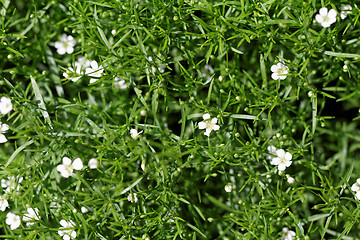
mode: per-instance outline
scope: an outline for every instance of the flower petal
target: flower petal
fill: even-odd
[[[285,151],[283,149],[279,149],[276,151],[276,155],[280,158],[284,158],[285,155]]]
[[[327,16],[328,12],[328,9],[326,7],[322,7],[321,9],[320,7],[319,14],[322,16]]]
[[[356,183],[352,185],[351,190],[355,192],[358,192],[360,189],[358,184]]]
[[[272,65],[271,69],[269,69],[273,72],[277,72],[278,70],[278,66],[276,65]]]
[[[319,14],[318,13],[315,17],[315,19],[317,22],[321,24],[322,22],[323,24],[323,17]]]
[[[63,219],[59,222],[61,226],[62,225],[64,228],[68,228],[69,227],[68,222]]]
[[[66,171],[65,170],[65,166],[61,164],[62,165],[59,165],[55,168],[60,172]]]
[[[279,172],[280,171],[284,171],[286,168],[285,164],[279,164],[278,167]]]
[[[292,160],[292,156],[291,153],[287,152],[285,154],[285,159],[288,161]]]
[[[273,165],[279,165],[281,161],[280,162],[280,158],[276,157],[272,159],[270,164]]]
[[[273,72],[271,76],[273,80],[278,80],[279,78],[278,74],[275,72],[274,73]]]
[[[209,137],[210,134],[212,130],[210,129],[206,129],[205,133],[203,134]]]
[[[204,122],[200,122],[198,123],[199,129],[205,129],[206,127],[206,123]]]
[[[6,135],[0,134],[0,143],[4,143],[8,141],[7,140],[5,136]]]
[[[218,125],[214,125],[212,129],[212,130],[216,131],[220,129],[220,126]]]
[[[98,63],[96,61],[92,61],[91,60],[90,65],[93,70],[93,71],[98,69]]]
[[[62,161],[64,165],[71,165],[71,161],[72,162],[70,158],[66,157],[63,157]]]
[[[335,19],[336,22],[336,18],[337,14],[336,10],[332,9],[327,13],[329,14],[327,14],[329,18],[334,19]]]
[[[203,115],[203,119],[206,120],[206,119],[210,119],[210,115],[211,114],[207,113]]]
[[[81,170],[83,168],[83,164],[81,159],[80,158],[76,158],[73,162],[73,164],[72,164],[74,169],[77,170]]]

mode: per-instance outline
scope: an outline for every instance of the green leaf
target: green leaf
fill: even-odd
[[[324,54],[327,55],[336,57],[345,58],[360,58],[360,55],[358,54],[346,53],[342,53],[327,51],[325,51]]]

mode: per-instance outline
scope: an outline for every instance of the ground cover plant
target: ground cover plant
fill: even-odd
[[[360,71],[359,9],[354,1],[278,0],[261,1],[253,0],[225,1],[188,0],[168,1],[157,0],[33,1],[1,0],[0,125],[0,238],[5,239],[330,239],[359,239],[360,162],[359,97]]]

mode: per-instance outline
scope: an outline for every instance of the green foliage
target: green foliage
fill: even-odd
[[[284,227],[294,231],[298,239],[359,239],[359,203],[350,187],[358,179],[360,138],[359,113],[360,67],[358,8],[355,4],[344,20],[339,17],[345,1],[255,0],[227,1],[185,0],[171,1],[153,0],[106,1],[100,0],[91,1],[1,0],[0,96],[11,98],[13,111],[0,115],[0,121],[9,125],[10,129],[3,133],[9,141],[0,146],[0,172],[2,181],[16,175],[15,188],[8,193],[3,185],[0,195],[9,201],[9,207],[0,213],[0,239],[63,239],[58,233],[61,220],[74,221],[78,239],[281,239]],[[292,154],[292,164],[281,172],[270,162],[274,156],[267,149],[271,145]],[[57,169],[64,157],[81,159],[85,166],[66,179]],[[322,6],[338,11],[337,21],[326,29],[314,20]],[[209,138],[199,126],[205,112],[218,119],[219,130],[211,132]],[[56,44],[63,34],[72,35],[76,41],[73,52],[60,55]],[[100,78],[94,78],[85,68],[77,69],[81,57],[97,62],[103,72]],[[290,69],[284,80],[273,80],[271,67],[280,62]],[[28,208],[38,208],[40,220],[30,227],[22,219]],[[8,211],[21,216],[22,224],[12,231],[6,223]],[[88,161],[95,157],[99,163],[98,169],[90,169]],[[136,138],[131,136],[130,129],[136,129],[140,133]],[[295,183],[288,183],[289,177],[295,178]],[[122,88],[116,85],[122,79]],[[83,206],[89,211],[80,211]]]

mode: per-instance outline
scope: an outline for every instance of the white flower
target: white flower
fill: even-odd
[[[330,25],[336,22],[336,20],[337,12],[333,9],[332,8],[329,12],[328,9],[325,7],[324,7],[319,10],[319,15],[318,13],[315,17],[315,20],[323,26],[321,27],[327,28],[325,27],[330,27]]]
[[[131,203],[135,203],[134,202],[136,203],[138,201],[137,194],[136,193],[130,193],[127,198],[129,202],[130,201]]]
[[[280,149],[276,151],[276,153],[277,157],[274,157],[271,162],[270,164],[273,165],[277,165],[279,171],[283,171],[292,164],[291,159],[292,159],[292,155],[288,152],[286,152],[282,149]]]
[[[8,141],[7,140],[4,134],[9,128],[10,127],[6,124],[4,124],[0,122],[0,143],[4,143]]]
[[[355,199],[360,200],[360,191],[358,192],[356,192],[355,197]]]
[[[8,214],[7,212],[6,219],[6,224],[9,225],[11,230],[13,230],[19,227],[21,223],[21,221],[20,216],[17,215],[13,213],[9,212]]]
[[[18,185],[22,182],[23,178],[24,177],[19,177],[11,176],[7,178],[9,179],[2,179],[1,182],[1,186],[2,188],[6,188],[5,191],[7,193],[12,192],[10,191],[16,188],[16,191],[19,191],[20,189],[20,185]]]
[[[55,42],[55,45],[54,45],[57,50],[58,54],[63,55],[66,53],[71,54],[74,52],[74,47],[76,43],[76,42],[72,36],[70,35],[62,34],[59,41]]]
[[[76,62],[75,60],[75,65],[78,65],[80,67],[81,71],[81,72],[87,68],[91,67],[90,66],[90,62],[91,64],[90,60],[89,60],[82,56],[83,57],[79,57],[77,60]]]
[[[11,111],[13,106],[12,107],[11,99],[7,97],[3,96],[2,98],[1,96],[0,103],[0,113],[4,115],[10,112]]]
[[[8,201],[4,198],[0,196],[0,209],[1,211],[5,211],[5,209],[9,206]]]
[[[345,19],[347,16],[349,11],[350,12],[352,10],[352,6],[350,5],[343,5],[342,4],[341,9],[340,15],[341,19]]]
[[[77,232],[70,228],[74,228],[76,225],[72,220],[68,221],[62,220],[61,219],[60,224],[63,226],[58,229],[67,229],[65,230],[58,230],[58,234],[63,237],[63,240],[68,240],[73,239],[77,237]]]
[[[268,150],[270,154],[275,154],[277,149],[276,148],[275,146],[271,145],[267,147],[267,151]]]
[[[114,82],[114,87],[117,88],[121,89],[125,89],[127,88],[127,84],[126,84],[125,80],[122,79],[118,77],[115,77]]]
[[[81,209],[82,214],[83,213],[87,213],[89,211],[86,207],[82,206]]]
[[[60,172],[63,177],[67,178],[73,174],[73,170],[80,170],[83,168],[83,164],[80,158],[76,158],[73,162],[68,157],[64,157],[62,160],[63,164],[58,165],[56,169]]]
[[[272,145],[271,145],[267,147],[267,149],[271,155],[267,155],[267,159],[272,159],[273,157],[274,156],[271,156],[276,154],[276,149],[277,151],[276,147],[275,147]]]
[[[136,129],[130,129],[130,133],[132,138],[136,140],[138,137],[143,131],[138,132]]]
[[[233,188],[232,184],[231,183],[227,183],[229,184],[225,185],[225,191],[227,192],[231,192]]]
[[[94,158],[93,158],[89,160],[88,164],[90,169],[96,169],[98,166],[98,160]]]
[[[286,74],[288,74],[289,68],[282,62],[280,62],[275,65],[272,65],[271,70],[273,72],[271,76],[273,80],[279,80],[277,79],[283,80],[287,77]]]
[[[294,239],[296,235],[294,231],[292,231],[287,228],[283,228],[283,234],[281,240],[292,240]]]
[[[146,116],[147,112],[146,110],[142,109],[140,112],[141,117],[142,116]]]
[[[204,135],[209,136],[212,130],[216,131],[220,129],[220,126],[215,124],[217,123],[217,118],[214,118],[210,120],[210,113],[209,115],[208,113],[203,115],[203,119],[207,121],[205,121],[199,122],[198,127],[199,125],[199,129],[206,129]]]
[[[289,176],[287,178],[287,182],[290,184],[294,184],[295,183],[295,179],[293,177]]]
[[[97,79],[101,77],[104,70],[101,65],[100,67],[96,61],[91,61],[90,63],[90,67],[85,69],[85,74],[93,78],[90,79],[90,83],[93,83],[99,80]]]
[[[353,185],[352,184],[351,190],[355,192],[359,192],[360,190],[360,179],[359,177]]]
[[[23,221],[25,221],[27,226],[32,226],[35,222],[33,221],[37,221],[40,220],[39,214],[39,210],[36,208],[27,208],[27,212],[29,212],[23,216]]]
[[[77,82],[82,76],[81,67],[80,65],[75,63],[74,67],[75,68],[69,67],[66,72],[63,73],[64,78],[69,79],[74,82]]]

